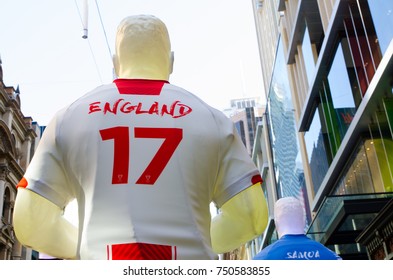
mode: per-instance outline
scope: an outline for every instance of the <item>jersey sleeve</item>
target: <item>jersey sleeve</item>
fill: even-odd
[[[220,151],[220,163],[213,200],[219,208],[227,201],[238,193],[255,184],[263,181],[258,170],[247,151],[233,123],[230,119],[224,120],[219,125],[220,133],[223,133],[223,139]]]
[[[24,187],[36,193],[49,200],[63,209],[73,198],[71,190],[68,186],[68,181],[64,171],[61,148],[58,143],[57,134],[59,127],[59,119],[60,113],[58,113],[52,120],[46,128],[44,132],[37,148],[22,180],[19,182],[18,187]]]

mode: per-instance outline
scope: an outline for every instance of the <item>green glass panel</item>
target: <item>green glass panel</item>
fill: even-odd
[[[376,153],[381,174],[383,182],[384,187],[386,192],[393,192],[393,186],[391,168],[393,165],[393,139],[374,139],[373,142],[374,148]]]
[[[383,102],[386,115],[390,131],[390,132],[393,137],[393,103],[393,99],[385,99]]]

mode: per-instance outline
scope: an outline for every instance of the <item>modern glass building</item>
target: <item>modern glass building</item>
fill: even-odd
[[[265,178],[263,187],[270,206],[280,197],[295,196],[303,200],[308,219],[307,232],[308,236],[330,247],[346,259],[393,259],[393,221],[388,218],[382,219],[377,215],[385,212],[393,195],[393,0],[252,0],[254,11],[267,103],[266,113],[257,133],[253,157]],[[272,219],[264,236],[249,246],[255,251],[274,241],[274,223]],[[375,226],[378,220],[384,220],[384,226]],[[372,223],[375,230],[369,230]]]

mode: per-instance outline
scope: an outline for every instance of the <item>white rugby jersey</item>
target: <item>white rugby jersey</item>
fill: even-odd
[[[219,207],[235,195],[261,180],[260,176],[236,131],[232,121],[221,112],[209,106],[190,92],[164,81],[118,79],[111,84],[98,87],[55,115],[48,126],[19,187],[26,187],[63,208],[73,199],[77,199],[79,211],[79,233],[80,237],[79,252],[81,259],[216,259],[217,255],[211,250],[210,229],[211,218],[209,206],[212,201]]]

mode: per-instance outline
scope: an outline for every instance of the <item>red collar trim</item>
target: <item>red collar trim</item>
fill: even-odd
[[[118,89],[120,94],[124,94],[147,95],[160,95],[163,85],[170,82],[163,80],[157,80],[137,79],[115,79],[114,82]]]

